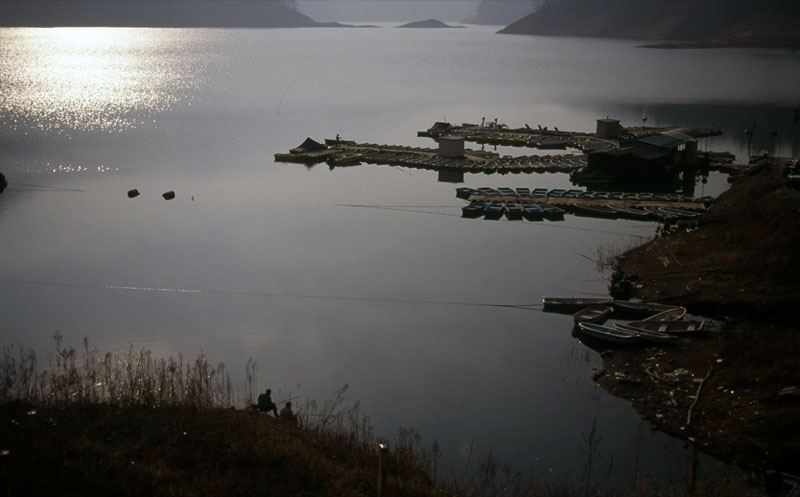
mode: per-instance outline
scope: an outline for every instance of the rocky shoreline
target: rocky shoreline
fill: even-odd
[[[782,175],[782,162],[775,160],[770,168],[754,176],[740,178],[710,209],[696,229],[684,231],[650,241],[617,257],[618,268],[635,281],[634,291],[640,299],[683,304],[691,313],[720,319],[720,328],[672,347],[603,351],[604,368],[595,372],[595,380],[613,394],[631,401],[634,407],[657,428],[686,440],[705,452],[762,475],[771,471],[800,473],[800,373],[794,361],[800,351],[800,337],[792,317],[800,301],[800,272],[793,260],[800,248],[800,193],[792,189]]]

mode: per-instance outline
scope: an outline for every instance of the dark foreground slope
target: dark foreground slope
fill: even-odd
[[[237,0],[161,0],[157,1],[139,0],[1,0],[0,5],[0,26],[56,27],[61,26],[87,27],[92,26],[117,27],[307,27],[318,26],[315,21],[294,9],[291,2],[281,1]]]
[[[181,407],[115,407],[104,405],[72,405],[60,408],[32,408],[17,404],[0,406],[0,482],[0,495],[35,496],[138,496],[150,495],[195,496],[367,496],[374,495],[377,488],[377,457],[374,448],[312,430],[302,429],[278,420],[265,413]],[[387,490],[398,496],[426,496],[436,494],[420,463],[402,451],[392,451],[388,456]]]
[[[793,47],[800,43],[800,3],[780,0],[725,2],[690,0],[679,1],[642,0],[638,1],[609,0],[592,2],[574,1],[548,1],[537,11],[503,29],[499,33],[558,36],[621,38],[678,42],[690,42],[692,46],[746,46]],[[683,46],[673,43],[667,46]]]

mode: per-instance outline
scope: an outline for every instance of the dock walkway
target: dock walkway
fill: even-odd
[[[533,128],[529,127],[511,129],[504,125],[484,125],[465,123],[458,125],[442,122],[436,122],[429,129],[416,133],[421,137],[438,138],[444,136],[453,136],[462,137],[468,142],[497,145],[546,149],[562,149],[571,148],[580,150],[587,153],[596,150],[612,147],[618,147],[621,141],[634,139],[665,132],[680,129],[675,127],[635,127],[623,128],[622,132],[614,139],[606,139],[598,137],[595,133],[589,133],[537,127]],[[695,137],[700,138],[720,134],[719,130],[693,130]]]
[[[288,153],[279,153],[274,156],[276,162],[302,163],[311,165],[324,162],[333,167],[356,165],[362,163],[399,166],[440,171],[456,171],[487,174],[500,173],[562,172],[569,173],[585,167],[587,163],[586,155],[570,154],[548,155],[502,156],[493,152],[467,149],[462,157],[444,157],[439,155],[437,149],[383,144],[359,143],[344,140],[326,139],[324,147],[316,150],[302,150],[294,149]]]

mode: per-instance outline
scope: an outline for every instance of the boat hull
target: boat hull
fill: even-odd
[[[592,323],[579,323],[580,330],[584,335],[604,341],[622,344],[632,344],[639,343],[642,339],[637,333],[625,330],[612,328]]]

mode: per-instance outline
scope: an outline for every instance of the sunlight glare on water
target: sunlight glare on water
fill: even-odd
[[[151,116],[169,109],[185,91],[202,84],[202,75],[197,72],[203,66],[196,63],[190,65],[181,60],[181,44],[178,30],[99,28],[56,28],[52,29],[7,29],[0,32],[0,109],[5,120],[4,125],[13,128],[27,124],[46,131],[67,132],[72,129],[116,132],[141,125]],[[151,56],[158,51],[159,57]]]

